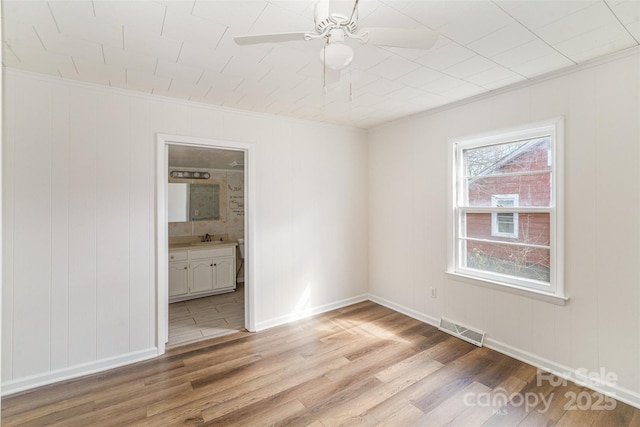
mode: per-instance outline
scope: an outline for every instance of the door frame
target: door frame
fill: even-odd
[[[251,332],[255,332],[255,282],[254,278],[255,216],[254,200],[255,176],[255,148],[254,144],[242,142],[166,134],[158,134],[156,148],[156,289],[155,308],[156,344],[159,355],[164,354],[168,337],[168,238],[167,221],[168,203],[167,199],[168,179],[168,145],[178,145],[203,148],[225,149],[244,152],[245,163],[244,168],[244,204],[245,208],[244,223],[245,254],[244,271],[245,328]]]

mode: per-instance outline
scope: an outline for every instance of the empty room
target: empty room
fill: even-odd
[[[171,426],[175,425],[302,426],[640,426],[640,0],[1,0],[2,9],[1,414],[2,426]]]

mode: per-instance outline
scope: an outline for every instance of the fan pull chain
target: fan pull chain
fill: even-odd
[[[350,17],[348,23],[349,24],[351,24],[353,22],[353,18],[358,7],[359,0],[355,0],[354,6]]]
[[[326,77],[326,47],[328,42],[328,38],[327,40],[327,43],[324,45],[323,50],[323,94],[327,94]]]

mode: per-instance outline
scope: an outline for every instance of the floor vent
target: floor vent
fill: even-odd
[[[469,342],[482,348],[484,339],[485,333],[480,331],[474,330],[468,327],[458,324],[446,319],[441,318],[439,329],[444,332],[448,333],[461,339]]]

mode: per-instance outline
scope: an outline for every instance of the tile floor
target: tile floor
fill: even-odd
[[[166,347],[174,347],[180,345],[244,330],[244,291],[243,284],[239,284],[235,292],[217,295],[169,304],[169,340]]]

